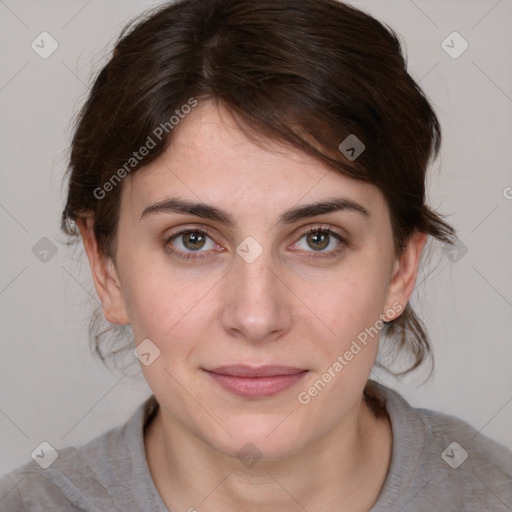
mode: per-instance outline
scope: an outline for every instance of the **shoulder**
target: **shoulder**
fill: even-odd
[[[10,472],[0,480],[0,502],[5,509],[13,512],[29,510],[82,510],[78,507],[86,501],[88,495],[101,497],[104,492],[95,477],[95,469],[88,466],[86,456],[88,448],[78,449],[71,447],[58,450],[58,458],[47,468],[39,467],[37,463],[33,461],[27,463]],[[83,510],[98,510],[89,504]],[[101,444],[103,435],[92,441]]]
[[[79,448],[69,447],[57,450],[57,458],[45,469],[33,460],[15,469],[0,479],[0,509],[11,512],[34,511],[70,512],[74,511],[89,512],[128,510],[126,503],[135,503],[132,493],[138,492],[134,484],[132,492],[128,489],[136,471],[141,474],[145,464],[142,430],[142,425],[147,416],[151,398],[140,405],[128,422],[93,439]]]
[[[112,463],[121,427],[101,435],[80,448],[69,447],[57,450],[57,458],[48,468],[41,467],[34,461],[30,461],[10,472],[0,480],[0,503],[5,509],[13,512],[29,510],[76,511],[118,510],[114,506],[107,491],[101,483],[101,474],[105,466]],[[42,457],[50,455],[42,453]]]
[[[382,385],[378,385],[385,401],[393,432],[393,443],[392,458],[388,477],[383,492],[388,500],[395,500],[397,495],[390,491],[404,491],[404,510],[419,511],[455,507],[467,511],[498,510],[509,511],[512,507],[512,453],[509,449],[485,436],[468,423],[456,417],[428,409],[412,407],[400,394]]]
[[[427,453],[437,456],[442,447],[441,458],[451,468],[463,467],[464,462],[469,461],[467,468],[471,467],[474,471],[480,468],[492,469],[496,476],[501,475],[507,478],[509,483],[512,476],[512,452],[506,447],[484,435],[470,424],[454,416],[423,408],[414,408],[409,406],[411,411],[424,425],[426,435],[429,442]]]

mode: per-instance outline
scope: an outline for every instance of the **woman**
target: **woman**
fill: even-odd
[[[410,353],[412,371],[430,352],[426,333],[409,304],[427,236],[451,243],[455,231],[425,203],[425,169],[440,147],[440,125],[427,99],[406,71],[399,44],[392,32],[367,14],[333,0],[183,0],[158,9],[124,31],[82,110],[72,143],[68,198],[63,214],[63,230],[83,240],[105,317],[113,325],[131,325],[137,357],[153,395],[142,404],[128,423],[97,438],[81,448],[60,450],[58,458],[45,470],[28,463],[1,480],[2,505],[6,510],[199,511],[262,510],[356,511],[509,510],[512,505],[512,454],[458,419],[409,406],[395,391],[369,380],[383,332],[400,353]]]

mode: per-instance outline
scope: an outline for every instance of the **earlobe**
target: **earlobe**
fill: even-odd
[[[396,315],[391,318],[386,317],[387,321],[397,318],[404,310],[413,292],[419,268],[422,252],[427,239],[427,234],[416,231],[410,238],[400,257],[394,261],[392,277],[388,289],[388,296],[386,302],[386,308],[388,312],[396,311]]]
[[[121,292],[120,282],[113,262],[111,258],[107,256],[99,249],[93,228],[94,221],[91,215],[77,220],[77,224],[90,265],[96,291],[101,301],[105,318],[111,323],[123,325],[130,323]]]

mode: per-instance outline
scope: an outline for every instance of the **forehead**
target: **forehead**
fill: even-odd
[[[379,189],[373,185],[352,179],[330,168],[324,163],[297,149],[284,146],[272,140],[262,138],[258,143],[246,137],[227,110],[214,102],[205,102],[193,109],[180,123],[170,145],[158,159],[137,171],[123,187],[124,202],[129,201],[133,212],[141,212],[150,204],[160,202],[171,196],[219,205],[228,210],[239,211],[243,210],[248,214],[261,212],[262,208],[278,211],[298,203],[320,200],[337,195],[365,204],[370,208],[385,208],[384,199]]]

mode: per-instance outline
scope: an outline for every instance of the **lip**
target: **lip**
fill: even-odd
[[[270,365],[255,367],[244,365],[227,365],[204,371],[222,387],[228,391],[236,395],[249,398],[261,398],[273,396],[291,387],[304,377],[308,370],[294,367]]]

